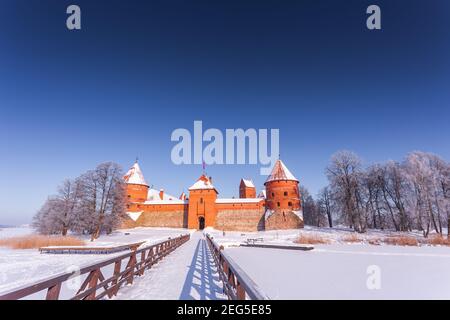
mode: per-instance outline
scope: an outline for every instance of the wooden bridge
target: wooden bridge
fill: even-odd
[[[139,249],[108,259],[82,267],[78,270],[58,274],[30,285],[20,287],[0,294],[0,300],[38,299],[38,295],[44,293],[47,300],[69,299],[74,300],[119,299],[151,299],[159,296],[161,290],[166,290],[165,297],[172,299],[269,299],[250,278],[209,235],[203,236],[202,232],[195,232],[192,238],[189,234],[170,239]],[[63,285],[75,280],[80,281],[80,285],[74,289],[73,293],[68,297],[61,294]],[[180,270],[180,266],[187,266],[185,270]],[[168,260],[161,262],[166,255]],[[189,241],[189,245],[182,245]],[[153,267],[158,264],[158,269]]]

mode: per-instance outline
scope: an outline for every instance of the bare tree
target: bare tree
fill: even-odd
[[[414,194],[415,212],[417,215],[419,226],[423,231],[425,238],[429,234],[431,225],[438,234],[442,234],[442,226],[441,215],[444,208],[441,208],[443,195],[440,198],[440,189],[437,182],[438,178],[437,177],[436,169],[432,164],[437,160],[436,156],[422,152],[414,152],[409,154],[405,163],[409,178],[414,187]]]
[[[61,233],[63,226],[61,222],[60,215],[59,211],[57,210],[58,204],[57,206],[57,201],[55,198],[49,197],[34,217],[33,220],[32,225],[39,233],[44,234],[57,234]]]
[[[326,216],[327,217],[328,225],[331,229],[333,226],[333,217],[332,219],[333,211],[333,205],[332,194],[329,188],[330,187],[326,187],[322,189],[321,189],[318,196],[317,205],[318,210],[321,214]]]
[[[122,178],[123,174],[121,168],[116,164],[108,162],[97,165],[96,169],[88,172],[81,177],[83,187],[82,206],[83,216],[90,216],[93,218],[88,220],[88,231],[91,235],[91,240],[97,239],[102,231],[110,232],[116,227],[120,217],[124,215],[125,209],[125,187]]]
[[[80,186],[77,180],[73,180],[67,179],[59,186],[57,194],[48,198],[48,199],[35,217],[33,224],[40,233],[60,234],[66,236],[76,218],[81,193]]]
[[[66,236],[68,231],[72,226],[77,214],[78,206],[80,201],[81,191],[80,181],[67,179],[63,183],[58,189],[57,201],[56,202],[58,212],[59,211],[61,220],[62,230],[61,232],[63,236]]]
[[[102,232],[110,233],[117,227],[125,213],[125,185],[122,179],[122,169],[116,164],[109,162],[100,164],[93,170],[87,172],[74,180],[65,180],[62,185],[58,188],[58,193],[54,196],[50,197],[36,215],[32,224],[42,233],[49,234],[59,234],[66,235],[69,230],[76,233],[91,234],[91,240],[97,239]]]
[[[341,151],[332,156],[331,162],[326,171],[330,184],[332,190],[337,202],[351,227],[358,232],[365,232],[366,228],[366,220],[363,201],[361,191],[362,172],[361,161],[355,153],[348,151]]]

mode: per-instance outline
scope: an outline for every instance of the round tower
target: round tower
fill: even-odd
[[[137,161],[136,161],[133,166],[129,169],[127,173],[124,177],[124,179],[127,185],[126,187],[127,201],[130,202],[144,202],[147,200],[149,187],[144,178],[143,174]]]
[[[303,227],[303,218],[298,184],[300,183],[291,172],[287,168],[281,160],[277,160],[271,173],[264,184],[266,189],[266,204],[265,227],[266,230],[277,229],[293,229]]]

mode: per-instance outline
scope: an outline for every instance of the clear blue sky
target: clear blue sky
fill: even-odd
[[[450,116],[450,4],[447,0],[369,1],[256,1],[252,0],[182,1],[175,0],[141,1],[46,1],[2,0],[0,8],[0,224],[27,223],[47,197],[65,177],[74,177],[104,161],[115,161],[127,169],[138,155],[147,182],[177,196],[199,177],[201,166],[174,166],[170,160],[171,132],[178,127],[192,129],[194,120],[202,120],[205,128],[280,128],[281,159],[314,195],[326,182],[324,169],[333,153],[341,149],[354,150],[368,163],[404,158],[409,151],[420,150],[434,152],[449,160]],[[239,178],[252,178],[260,188],[265,180],[259,173],[259,165],[216,166],[206,168],[222,197],[237,195]],[[374,2],[382,8],[382,31],[370,32],[365,27],[365,8]],[[66,7],[74,3],[80,5],[82,12],[82,31],[70,32],[65,27]]]

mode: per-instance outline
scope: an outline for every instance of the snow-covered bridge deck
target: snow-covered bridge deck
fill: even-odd
[[[174,300],[178,299],[191,300],[204,300],[227,299],[223,292],[222,287],[212,255],[201,232],[196,232],[191,235],[191,239],[169,255],[162,261],[146,272],[144,276],[136,279],[133,285],[122,289],[114,299],[155,299]]]

